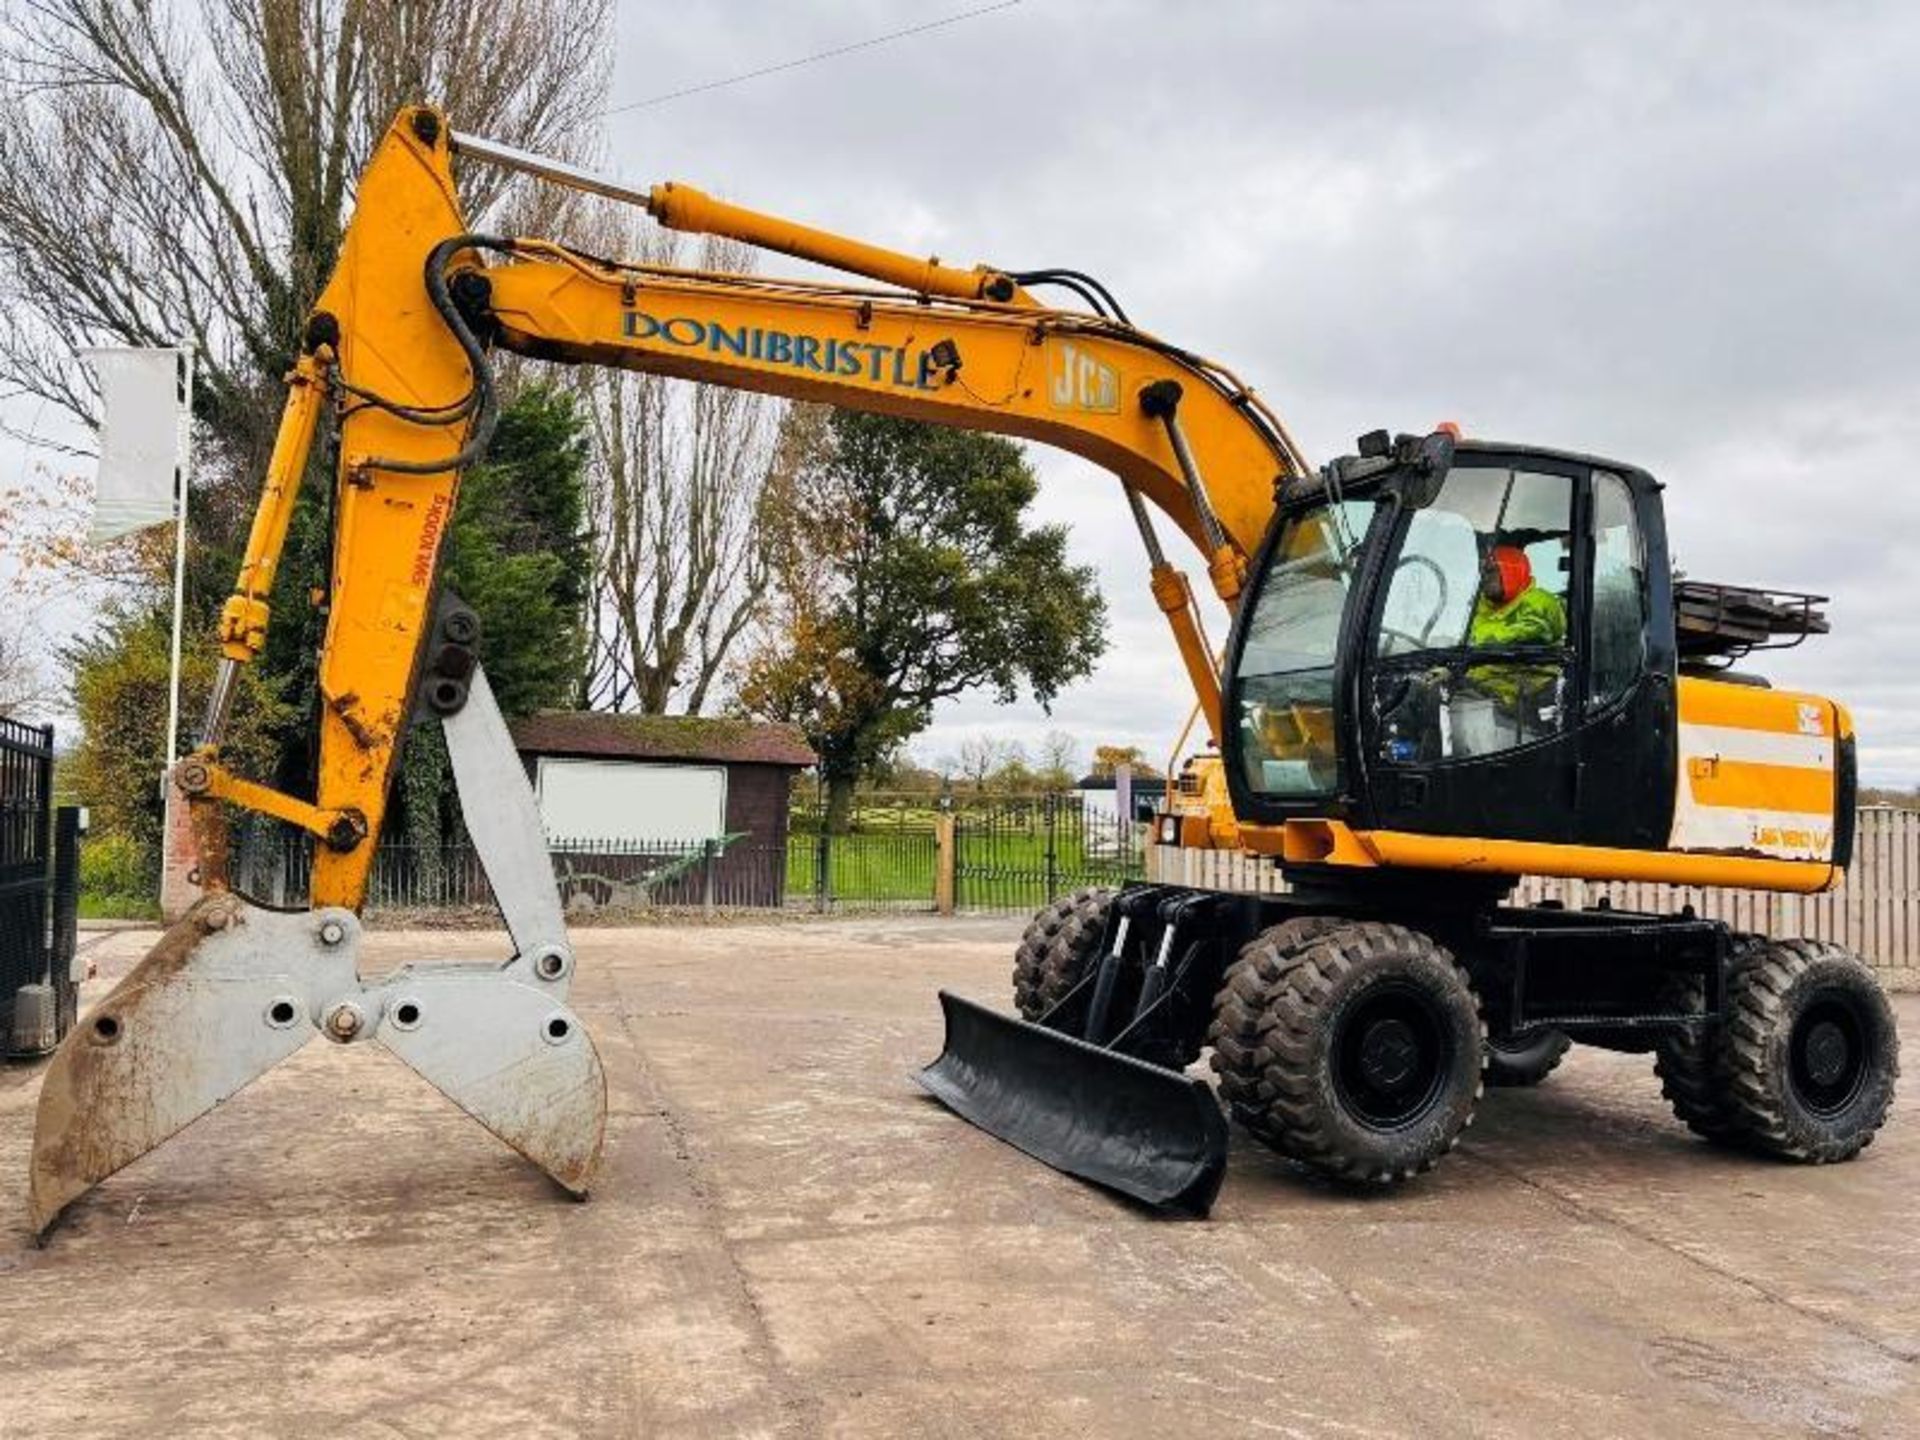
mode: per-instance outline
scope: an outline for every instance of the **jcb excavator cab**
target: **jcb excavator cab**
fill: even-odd
[[[1282,502],[1232,641],[1226,689],[1228,782],[1242,821],[1275,825],[1307,818],[1340,822],[1356,830],[1639,849],[1666,847],[1675,791],[1676,660],[1666,540],[1657,482],[1635,467],[1557,451],[1456,441],[1443,433],[1419,441],[1371,436],[1362,455],[1338,461]]]

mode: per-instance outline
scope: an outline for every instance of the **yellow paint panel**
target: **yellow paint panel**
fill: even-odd
[[[1723,854],[1628,850],[1528,842],[1427,836],[1400,832],[1355,832],[1355,838],[1383,864],[1519,876],[1527,874],[1610,881],[1645,881],[1805,893],[1822,891],[1837,883],[1841,872],[1829,863]]]
[[[1515,876],[1534,875],[1607,881],[1639,881],[1805,893],[1830,889],[1843,873],[1827,862],[1784,860],[1732,854],[1629,850],[1532,842],[1434,836],[1388,831],[1356,831],[1339,821],[1313,820],[1270,826],[1240,826],[1241,847],[1255,854],[1280,854],[1285,862],[1368,868],[1379,865]]]
[[[1813,695],[1682,676],[1678,686],[1679,720],[1684,724],[1747,729],[1777,733],[1810,735],[1835,733],[1832,701]]]
[[[1142,387],[1166,379],[1182,385],[1179,419],[1209,485],[1212,507],[1234,550],[1235,566],[1257,551],[1273,513],[1273,478],[1291,471],[1289,459],[1236,402],[1179,358],[1141,342],[1132,332],[1015,306],[963,307],[886,298],[852,299],[843,290],[787,281],[739,285],[666,269],[589,270],[530,241],[515,259],[487,271],[504,349],[620,367],[1034,440],[1080,455],[1116,474],[1179,525],[1211,563],[1216,558],[1164,426],[1137,403]],[[946,342],[956,347],[962,367],[950,378],[929,363],[933,347]],[[1054,383],[1069,372],[1078,377],[1070,406],[1059,404]],[[1112,406],[1103,376],[1126,385]]]
[[[1830,821],[1834,799],[1834,780],[1831,770],[1718,759],[1707,755],[1688,759],[1688,781],[1693,801],[1701,805],[1804,814],[1824,826]]]

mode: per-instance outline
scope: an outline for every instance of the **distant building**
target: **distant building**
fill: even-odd
[[[511,723],[510,730],[534,785],[548,841],[560,854],[563,874],[578,871],[579,882],[568,887],[569,900],[578,904],[616,904],[621,890],[647,890],[631,898],[648,903],[698,903],[711,896],[723,904],[783,905],[791,776],[814,763],[817,758],[795,726],[686,716],[632,716],[580,711],[544,711]],[[652,857],[649,865],[614,864],[611,857]],[[708,863],[696,863],[709,844],[718,857]],[[610,857],[607,864],[587,863],[595,854]]]
[[[1117,819],[1116,780],[1112,773],[1102,774],[1088,774],[1075,783],[1074,790],[1081,796],[1084,809],[1090,815],[1100,815],[1110,819]],[[1133,820],[1150,822],[1158,806],[1165,796],[1167,783],[1162,776],[1145,776],[1135,773],[1131,778]]]

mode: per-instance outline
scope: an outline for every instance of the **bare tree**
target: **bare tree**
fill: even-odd
[[[1071,733],[1058,729],[1051,729],[1040,740],[1038,769],[1041,776],[1051,787],[1063,789],[1070,788],[1076,778],[1074,774],[1080,752],[1079,742]]]
[[[40,664],[28,637],[11,626],[7,633],[0,633],[0,719],[26,719],[40,716],[54,703],[57,693]]]
[[[800,433],[780,424],[780,403],[747,391],[617,371],[585,372],[578,379],[590,406],[593,448],[588,484],[596,553],[589,621],[589,655],[582,699],[591,707],[662,714],[674,705],[697,715],[710,699],[769,584],[769,565],[758,514],[767,478]],[[750,270],[752,254],[745,245],[709,239],[701,244],[701,270]],[[624,247],[641,264],[672,265],[677,250],[672,236],[657,231]]]
[[[954,767],[959,775],[970,783],[975,791],[984,791],[989,777],[1004,765],[1010,754],[1006,742],[992,735],[976,734],[967,736],[960,744]]]
[[[90,422],[94,396],[72,353],[84,344],[194,342],[200,357],[195,410],[225,474],[255,475],[270,444],[279,406],[278,381],[296,348],[303,319],[335,261],[359,168],[399,104],[426,99],[445,105],[461,125],[530,148],[578,156],[592,133],[605,89],[609,0],[186,0],[0,0],[0,274],[0,390],[42,397]],[[477,171],[462,182],[476,209],[498,198],[502,177]]]

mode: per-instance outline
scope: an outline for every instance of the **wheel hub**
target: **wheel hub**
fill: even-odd
[[[1830,1085],[1844,1073],[1849,1057],[1849,1049],[1845,1036],[1837,1025],[1830,1021],[1823,1021],[1810,1028],[1806,1043],[1808,1073],[1817,1084]]]
[[[1356,1001],[1337,1028],[1331,1060],[1335,1088],[1347,1113],[1366,1128],[1381,1131],[1395,1131],[1422,1120],[1444,1089],[1454,1053],[1445,1013],[1436,998],[1415,984],[1396,983],[1380,986]]]
[[[1362,1073],[1371,1085],[1383,1091],[1394,1093],[1403,1092],[1416,1075],[1420,1058],[1418,1041],[1410,1027],[1401,1019],[1387,1018],[1368,1026],[1360,1044],[1360,1062]]]
[[[1816,1116],[1828,1120],[1844,1111],[1859,1094],[1870,1068],[1867,1030],[1863,1019],[1845,995],[1826,993],[1809,1004],[1792,1029],[1789,1044],[1789,1081],[1797,1100]]]

